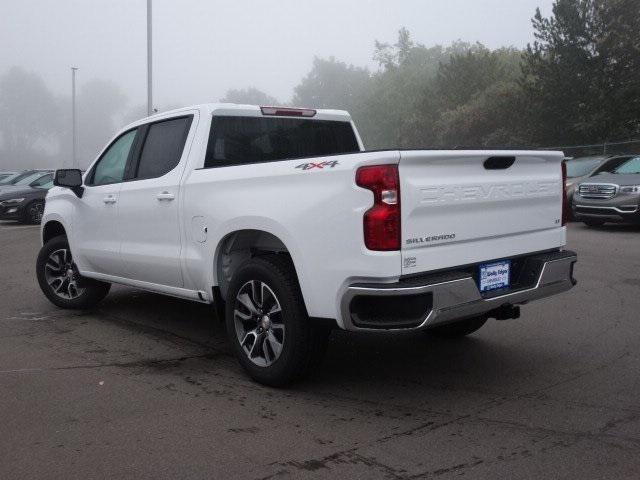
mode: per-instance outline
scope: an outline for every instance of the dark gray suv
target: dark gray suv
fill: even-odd
[[[573,211],[574,219],[581,221],[590,226],[599,226],[607,222],[624,223],[635,223],[640,224],[640,156],[635,156],[618,166],[610,173],[606,173],[594,176],[579,184],[573,195]]]

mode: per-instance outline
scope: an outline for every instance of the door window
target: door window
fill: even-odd
[[[129,156],[137,131],[137,128],[120,136],[107,150],[102,156],[94,168],[90,185],[97,186],[122,182],[124,177],[126,167]]]
[[[141,153],[136,176],[136,179],[156,178],[164,175],[175,168],[179,164],[191,123],[192,117],[182,117],[159,122],[149,125],[143,148]]]

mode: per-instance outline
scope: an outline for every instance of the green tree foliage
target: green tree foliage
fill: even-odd
[[[603,69],[602,96],[607,100],[605,118],[612,120],[606,133],[609,139],[620,138],[626,138],[640,135],[640,2],[636,0],[599,0],[596,4],[598,22],[600,54],[603,60]]]
[[[407,29],[401,29],[395,44],[376,42],[373,58],[379,63],[379,70],[372,72],[334,60],[316,59],[310,73],[295,90],[294,103],[308,106],[342,108],[352,112],[367,148],[478,146],[546,146],[601,142],[640,136],[640,7],[639,0],[555,0],[551,17],[545,19],[538,9],[532,20],[536,41],[524,51],[511,48],[489,49],[478,43],[456,42],[448,46],[427,47],[415,43]]]
[[[241,89],[231,89],[226,92],[225,96],[219,101],[227,103],[247,104],[254,105],[279,105],[278,100],[262,91],[253,87]]]
[[[592,142],[625,138],[639,133],[640,99],[640,84],[637,74],[640,57],[640,30],[637,25],[640,14],[640,2],[629,0],[556,0],[553,6],[553,16],[544,18],[538,9],[532,21],[536,40],[524,53],[524,76],[522,80],[523,89],[531,106],[531,120],[537,127],[537,137],[541,143]]]
[[[483,144],[494,141],[502,143],[522,142],[518,137],[500,123],[510,111],[510,102],[515,101],[516,80],[520,72],[520,52],[514,49],[489,50],[480,44],[457,42],[445,47],[439,46],[429,47],[414,43],[409,32],[403,28],[398,32],[398,40],[394,45],[376,42],[374,56],[380,67],[375,73],[333,59],[315,59],[312,70],[295,90],[293,104],[321,108],[340,108],[350,111],[358,126],[367,148],[418,147],[472,143]],[[484,118],[484,109],[490,108],[497,116]],[[474,115],[459,120],[466,112]],[[479,121],[477,125],[471,119]]]
[[[394,45],[376,42],[374,58],[380,64],[380,70],[371,76],[371,85],[362,116],[364,120],[358,123],[367,148],[388,148],[395,146],[407,148],[433,145],[437,138],[435,127],[439,117],[440,102],[437,92],[436,78],[442,65],[448,63],[452,56],[465,52],[475,47],[464,42],[457,42],[447,47],[438,46],[430,47],[414,43],[408,31],[404,28],[399,31],[398,40]]]
[[[436,95],[438,99],[439,119],[435,126],[436,144],[447,146],[514,146],[526,144],[526,139],[521,131],[522,111],[526,109],[518,80],[521,74],[521,52],[514,49],[501,49],[490,51],[479,43],[465,52],[452,55],[448,63],[441,64],[436,80]]]
[[[313,105],[319,108],[344,108],[348,106],[352,108],[358,108],[367,92],[370,79],[370,72],[365,68],[361,68],[338,61],[333,57],[322,59],[315,57],[313,67],[309,73],[294,90],[294,94],[292,102],[295,105]]]

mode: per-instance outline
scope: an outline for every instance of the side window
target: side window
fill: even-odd
[[[620,174],[635,174],[640,173],[640,157],[634,157],[624,163],[615,169],[615,173]]]
[[[137,128],[124,134],[115,141],[102,156],[94,168],[90,185],[96,186],[101,185],[122,182],[124,175],[127,162],[137,131]]]
[[[33,187],[41,187],[53,181],[53,176],[52,174],[48,174],[41,177],[33,182],[28,186]]]
[[[191,122],[192,117],[182,117],[159,122],[149,125],[143,148],[141,154],[135,179],[155,178],[164,175],[176,167],[180,161]]]

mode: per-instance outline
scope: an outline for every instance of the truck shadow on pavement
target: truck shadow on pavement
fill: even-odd
[[[434,338],[422,332],[390,335],[355,333],[333,330],[326,357],[319,369],[308,379],[287,389],[290,390],[355,392],[362,399],[379,396],[382,388],[391,390],[403,387],[414,391],[421,386],[436,394],[439,390],[466,390],[484,394],[510,393],[527,382],[529,367],[546,363],[548,359],[544,352],[522,344],[504,344],[492,338],[491,332],[482,334],[482,330],[470,337],[454,341]],[[155,372],[180,377],[186,384],[212,387],[217,381],[227,385],[253,383],[241,370],[228,343],[225,324],[217,319],[211,306],[120,287],[116,287],[95,313],[102,320],[150,336],[185,345],[185,353],[174,359],[136,361],[128,365],[138,371]],[[195,354],[189,353],[194,347],[201,353]]]

